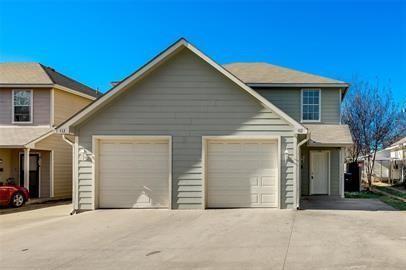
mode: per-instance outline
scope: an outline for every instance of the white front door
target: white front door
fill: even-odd
[[[208,142],[207,149],[207,207],[212,208],[254,207],[278,207],[278,195],[279,191],[278,184],[278,152],[277,141],[273,140],[213,140]]]
[[[310,194],[329,194],[329,151],[310,151]]]

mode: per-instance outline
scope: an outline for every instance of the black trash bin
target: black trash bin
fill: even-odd
[[[360,190],[360,177],[358,163],[355,162],[353,163],[348,164],[348,169],[347,173],[344,174],[344,188],[345,192],[359,192]]]

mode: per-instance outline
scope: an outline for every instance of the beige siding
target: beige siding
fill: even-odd
[[[33,124],[24,124],[22,123],[17,125],[50,125],[50,89],[34,88],[33,91]],[[12,89],[0,89],[0,125],[12,125]],[[17,89],[22,89],[21,87]]]
[[[173,208],[202,208],[202,136],[219,135],[282,135],[282,153],[287,149],[291,158],[294,153],[294,138],[292,128],[286,122],[273,112],[265,107],[207,64],[188,51],[184,50],[154,71],[147,77],[136,85],[131,87],[79,127],[77,129],[79,137],[79,208],[84,210],[93,208],[93,170],[92,135],[171,135],[173,140],[172,149],[173,158],[172,193]],[[294,165],[290,158],[286,163],[282,158],[281,201],[282,207],[292,208],[294,204],[293,180],[294,176]]]
[[[54,89],[54,126],[58,125],[79,111],[84,107],[89,104],[92,100],[73,94],[58,89]]]
[[[54,175],[54,197],[72,197],[72,147],[65,142],[63,140],[61,135],[54,134],[50,136],[35,144],[35,148],[45,150],[52,150],[54,151],[53,155],[54,165],[53,171]]]
[[[271,88],[273,89],[256,89],[256,91],[293,118],[299,122],[301,121],[301,88],[293,88],[277,89]],[[339,97],[340,93],[338,88],[322,88],[321,91],[321,124],[340,124],[340,102]]]
[[[11,177],[11,172],[12,168],[11,163],[11,150],[9,149],[2,149],[0,148],[0,182],[6,183],[7,178]],[[1,171],[2,168],[3,171]]]

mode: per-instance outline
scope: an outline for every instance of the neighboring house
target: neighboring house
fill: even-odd
[[[376,152],[376,153],[373,170],[372,171],[373,181],[389,181],[391,173],[391,164],[390,151],[389,151],[385,149],[381,150]],[[362,181],[367,182],[367,166],[368,162],[367,157],[363,156],[358,159],[358,163],[360,164]]]
[[[391,147],[386,148],[390,153],[391,163],[391,167],[393,172],[391,176],[392,181],[393,180],[397,180],[402,182],[406,182],[406,137],[405,137],[397,141],[390,146]]]
[[[343,196],[343,148],[352,144],[349,128],[340,124],[340,105],[348,87],[347,83],[261,63],[247,64],[242,63],[220,66],[187,41],[181,39],[118,84],[96,101],[57,128],[58,132],[75,136],[74,208],[78,210],[89,210],[99,208],[154,208],[187,209],[247,207],[297,208],[302,195],[324,194],[334,196]]]
[[[13,178],[15,182],[28,188],[30,192],[31,198],[47,198],[52,197],[63,198],[72,196],[72,147],[62,140],[62,136],[55,133],[54,127],[67,119],[94,100],[97,95],[94,90],[80,83],[61,74],[50,67],[46,67],[38,63],[0,63],[0,182],[5,182],[9,178]]]
[[[372,177],[373,175],[373,181],[382,181],[390,183],[403,182],[405,178],[406,162],[406,138],[403,138],[386,148],[376,152],[375,160],[373,170]],[[363,181],[367,182],[367,174],[366,167],[368,162],[366,157],[360,157],[358,161],[362,170],[362,175]]]

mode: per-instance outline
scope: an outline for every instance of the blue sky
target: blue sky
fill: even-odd
[[[406,101],[406,3],[402,1],[216,1],[89,1],[10,1],[0,0],[0,61],[31,61],[40,62],[104,92],[110,88],[110,82],[125,77],[180,37],[185,37],[219,63],[246,61],[267,62],[351,82],[354,77],[391,85],[395,99],[400,102]]]

